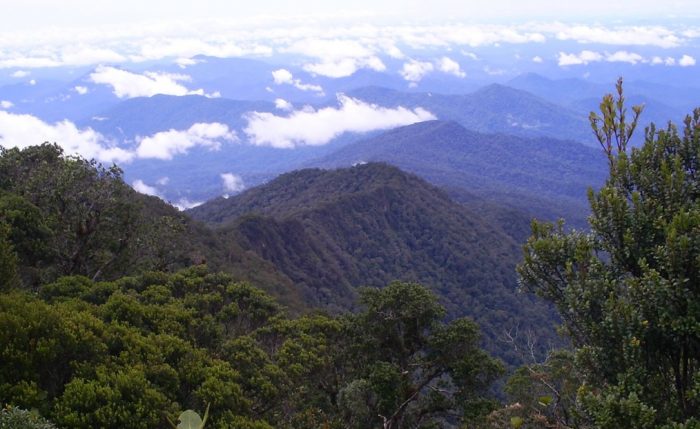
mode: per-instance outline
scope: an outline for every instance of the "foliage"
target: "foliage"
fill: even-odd
[[[443,191],[414,176],[386,164],[368,164],[350,168],[329,171],[310,169],[285,174],[265,185],[227,199],[214,200],[190,211],[193,216],[219,226],[221,234],[276,266],[290,278],[310,303],[333,311],[355,309],[357,291],[360,286],[380,287],[395,280],[422,283],[437,293],[450,318],[471,317],[480,325],[488,349],[513,366],[520,359],[498,340],[504,326],[522,325],[536,331],[543,339],[542,345],[558,340],[552,328],[553,312],[543,304],[516,292],[517,283],[514,271],[518,256],[518,247],[514,239],[492,220],[452,201]]]
[[[589,191],[591,233],[564,231],[562,224],[533,224],[533,234],[524,247],[525,259],[519,270],[523,286],[554,302],[576,350],[575,362],[582,370],[583,383],[578,393],[580,404],[597,426],[605,428],[698,425],[696,417],[700,411],[700,296],[696,287],[700,282],[700,196],[699,192],[700,109],[686,119],[681,133],[671,123],[666,129],[657,131],[653,125],[647,129],[645,145],[627,151],[626,144],[641,109],[637,106],[632,124],[626,124],[623,115],[621,82],[618,82],[618,99],[608,95],[601,104],[603,128],[595,128],[610,160],[610,176],[599,192]]]
[[[355,331],[352,358],[361,369],[354,380],[342,391],[346,413],[358,428],[375,426],[381,422],[384,428],[430,427],[458,415],[472,416],[482,414],[490,405],[486,399],[486,390],[502,370],[500,365],[479,348],[478,327],[468,319],[457,319],[445,325],[440,323],[445,311],[430,292],[417,284],[395,282],[382,289],[364,289],[361,293],[361,301],[367,308],[355,317],[351,328]]]
[[[0,410],[0,429],[53,429],[57,428],[53,424],[36,413],[11,406],[8,406]]]
[[[163,427],[181,408],[200,409],[211,403],[211,414],[206,427],[299,428],[327,425],[338,428],[382,423],[377,415],[383,412],[392,423],[389,427],[418,427],[418,414],[424,422],[447,416],[457,420],[487,403],[486,389],[500,367],[480,349],[475,324],[461,319],[446,325],[441,322],[444,311],[432,293],[419,285],[395,283],[382,290],[364,291],[366,310],[352,317],[311,314],[290,320],[270,296],[224,274],[211,274],[202,265],[173,274],[150,272],[109,282],[96,282],[81,276],[66,277],[40,287],[37,294],[16,290],[0,294],[0,401],[37,410],[64,428]],[[380,316],[384,312],[402,315],[394,324]],[[363,402],[351,398],[358,389],[371,400]]]
[[[83,275],[96,280],[110,280],[151,270],[172,271],[205,261],[211,266],[253,281],[276,294],[285,303],[302,310],[305,306],[292,287],[290,280],[278,272],[275,267],[231,243],[225,245],[213,232],[191,220],[160,199],[139,194],[123,181],[120,170],[115,166],[109,167],[75,156],[65,156],[59,146],[46,143],[21,150],[0,148],[0,268],[4,285],[34,289],[41,284],[51,282],[64,275]]]

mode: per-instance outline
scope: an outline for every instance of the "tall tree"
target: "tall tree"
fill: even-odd
[[[559,310],[564,326],[576,349],[575,360],[583,375],[583,384],[578,391],[579,401],[597,426],[607,428],[696,427],[700,410],[700,108],[686,118],[682,132],[670,123],[666,129],[658,130],[652,125],[646,129],[644,146],[628,149],[627,144],[642,108],[636,105],[632,122],[626,123],[622,84],[619,80],[616,97],[608,94],[601,104],[602,117],[591,114],[593,129],[609,159],[609,178],[599,191],[589,190],[591,232],[565,231],[563,224],[533,223],[532,235],[524,247],[524,261],[518,268],[522,286],[553,302]]]

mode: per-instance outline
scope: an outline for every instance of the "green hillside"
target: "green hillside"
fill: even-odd
[[[503,217],[502,223],[482,217],[481,213],[452,201],[445,192],[412,175],[385,164],[368,164],[340,170],[303,170],[285,174],[270,183],[227,199],[217,199],[189,211],[193,217],[218,228],[219,233],[229,242],[236,243],[271,263],[293,280],[311,304],[332,309],[353,309],[356,288],[362,286],[380,286],[394,280],[418,282],[435,291],[451,317],[471,316],[480,324],[492,350],[514,362],[513,352],[498,341],[505,327],[527,326],[539,332],[543,338],[553,338],[551,313],[545,307],[528,297],[517,293],[513,270],[519,258],[519,246],[503,224],[527,224],[527,219]],[[508,216],[518,216],[517,212],[509,211]]]

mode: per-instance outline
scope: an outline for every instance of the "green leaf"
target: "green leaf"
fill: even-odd
[[[178,429],[202,429],[203,425],[203,422],[201,418],[195,411],[191,410],[187,410],[180,414],[179,419]]]
[[[538,398],[538,400],[539,404],[545,407],[546,407],[551,404],[551,403],[553,399],[551,396],[542,396]]]
[[[511,417],[510,421],[511,425],[514,429],[518,429],[522,427],[524,423],[524,419],[520,417],[516,416],[512,417]]]

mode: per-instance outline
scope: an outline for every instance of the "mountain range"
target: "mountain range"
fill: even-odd
[[[371,163],[337,170],[306,169],[284,174],[270,182],[232,197],[215,199],[188,211],[188,215],[211,226],[226,243],[236,243],[271,264],[291,279],[311,306],[319,306],[332,310],[345,310],[354,308],[357,288],[363,286],[380,287],[394,280],[418,282],[436,291],[451,317],[470,316],[481,325],[488,346],[511,362],[517,360],[513,350],[501,342],[504,327],[522,326],[537,332],[546,342],[555,338],[551,329],[553,317],[549,309],[537,300],[517,292],[514,268],[520,257],[519,242],[514,236],[522,236],[530,220],[524,214],[492,207],[492,216],[485,216],[481,208],[456,203],[443,191],[412,175],[386,164]]]

